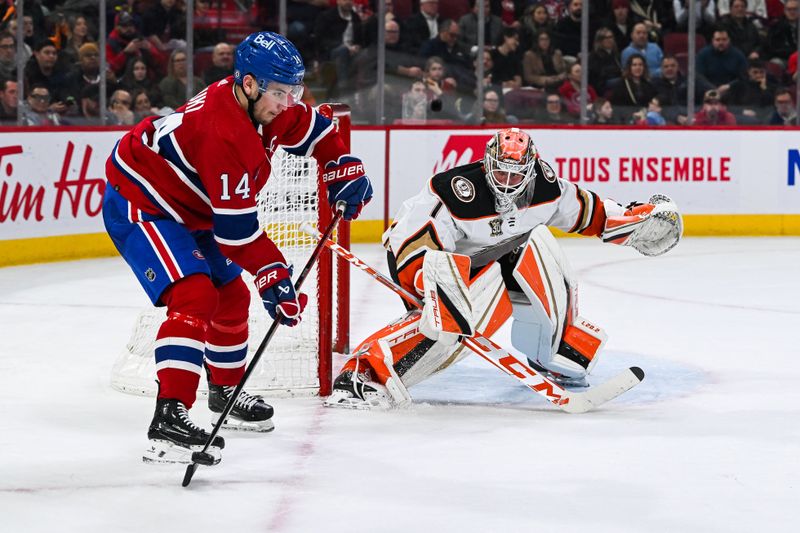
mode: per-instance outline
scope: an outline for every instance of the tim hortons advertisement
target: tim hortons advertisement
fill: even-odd
[[[623,203],[633,200],[643,201],[655,193],[668,194],[689,214],[785,214],[800,213],[800,193],[794,183],[793,156],[800,147],[800,136],[796,131],[710,130],[687,131],[665,130],[580,130],[564,129],[550,130],[526,129],[532,136],[542,158],[549,162],[560,177]],[[394,213],[405,198],[417,193],[422,185],[432,174],[481,158],[485,144],[494,130],[399,130],[392,132],[390,175],[390,213]],[[795,172],[800,173],[800,161]]]
[[[18,132],[0,133],[0,240],[103,232],[101,217],[103,190],[105,185],[104,170],[105,160],[122,132],[114,131],[95,132]]]

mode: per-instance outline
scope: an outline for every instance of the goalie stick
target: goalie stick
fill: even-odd
[[[256,350],[250,363],[246,369],[241,380],[234,390],[201,451],[193,452],[191,458],[192,462],[187,466],[182,483],[182,487],[188,487],[199,464],[210,466],[214,464],[214,458],[207,451],[233,407],[234,404],[245,385],[249,377],[278,328],[282,314],[279,307],[273,322]],[[318,258],[323,248],[323,242],[330,242],[330,236],[342,217],[346,206],[345,202],[340,201],[336,205],[336,213],[323,234],[318,234],[323,238],[316,246],[294,285],[298,293],[304,282]]]
[[[477,331],[474,336],[462,338],[461,342],[473,352],[503,372],[513,377],[535,392],[541,395],[551,403],[568,413],[584,413],[615,398],[639,384],[644,378],[644,371],[638,367],[631,367],[599,385],[591,387],[583,392],[570,391],[551,380]],[[409,303],[419,309],[424,306],[421,300],[386,276],[373,268],[354,255],[348,250],[330,240],[328,236],[322,235],[312,226],[303,223],[301,229],[325,243],[325,246],[396,293]]]

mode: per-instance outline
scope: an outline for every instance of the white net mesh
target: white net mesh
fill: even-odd
[[[272,160],[272,176],[258,197],[259,217],[262,226],[296,270],[294,280],[312,253],[315,243],[313,239],[300,231],[300,224],[307,222],[317,225],[318,213],[317,164],[315,159],[292,156],[279,148]],[[319,335],[318,284],[317,268],[314,267],[301,290],[310,297],[300,325],[293,328],[280,326],[247,383],[247,390],[272,395],[314,395],[319,389],[318,358]],[[152,395],[156,392],[156,377],[153,346],[158,329],[165,316],[164,308],[151,308],[140,313],[126,348],[115,363],[112,372],[112,386],[124,392]],[[250,311],[250,339],[248,361],[265,335],[271,321],[251,283],[251,276],[244,274],[254,296]],[[205,389],[204,379],[201,379],[201,390]]]

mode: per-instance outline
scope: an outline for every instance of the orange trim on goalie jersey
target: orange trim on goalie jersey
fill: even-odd
[[[551,311],[549,301],[547,297],[547,293],[540,272],[538,263],[531,246],[526,246],[523,252],[522,257],[517,266],[517,270],[522,275],[525,280],[534,291],[542,304],[548,316],[551,316]]]

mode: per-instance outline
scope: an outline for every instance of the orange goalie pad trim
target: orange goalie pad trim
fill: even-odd
[[[573,348],[590,361],[593,359],[601,344],[602,340],[588,334],[580,329],[570,324],[566,329],[563,338],[564,342]]]
[[[524,250],[521,258],[517,266],[517,270],[522,275],[525,280],[534,291],[542,304],[548,316],[552,315],[549,301],[537,260],[530,245],[527,245]]]

